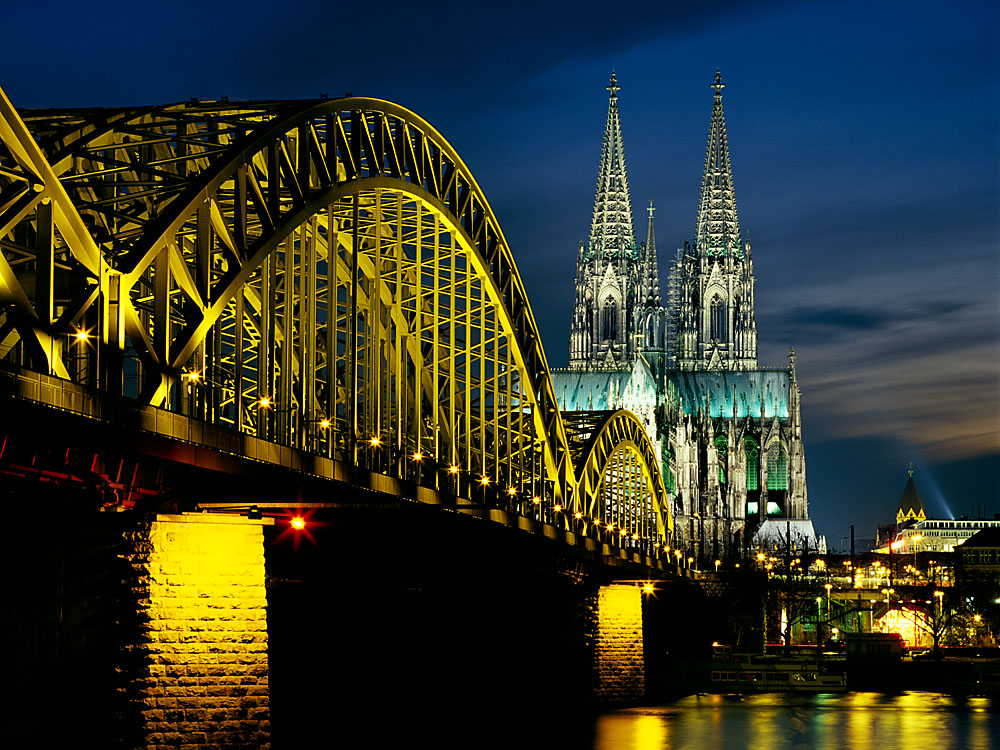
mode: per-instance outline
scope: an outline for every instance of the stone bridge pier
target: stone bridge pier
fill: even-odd
[[[377,509],[359,508],[314,513],[298,537],[283,520],[218,513],[63,512],[51,507],[20,519],[22,529],[46,529],[43,536],[18,535],[4,550],[8,570],[18,570],[5,620],[13,629],[13,673],[21,688],[9,726],[15,739],[30,740],[42,725],[55,740],[70,744],[85,724],[87,735],[106,747],[274,748],[311,746],[329,740],[330,727],[363,723],[384,740],[387,733],[456,731],[455,726],[491,726],[500,733],[510,712],[533,711],[549,716],[569,716],[608,705],[635,704],[646,699],[665,636],[671,595],[662,589],[649,594],[638,580],[616,582],[604,562],[575,558],[554,541],[462,515],[405,503]],[[552,742],[570,742],[565,722],[551,724]]]

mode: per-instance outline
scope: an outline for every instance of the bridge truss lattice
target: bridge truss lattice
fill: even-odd
[[[471,497],[483,496],[585,533],[661,548],[671,542],[672,522],[655,452],[636,418],[626,412],[565,418],[559,413],[538,331],[509,247],[486,199],[457,153],[432,126],[397,104],[366,98],[286,102],[193,102],[144,108],[17,112],[0,91],[0,361],[35,369],[143,403]]]

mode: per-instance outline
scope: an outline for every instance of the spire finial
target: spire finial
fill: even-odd
[[[653,212],[656,210],[653,204],[653,200],[651,197],[649,200],[649,205],[647,209],[650,219],[654,218],[653,217]]]
[[[911,479],[914,472],[913,463],[911,462],[910,461],[908,471],[908,475]]]
[[[615,100],[618,90],[619,92],[620,88],[617,84],[617,79],[615,73],[613,69],[610,79],[610,83],[606,88],[610,93],[611,98]]]
[[[715,96],[717,100],[721,98],[722,89],[726,86],[722,83],[721,76],[721,72],[717,69],[715,76],[714,82],[712,86],[715,90]]]

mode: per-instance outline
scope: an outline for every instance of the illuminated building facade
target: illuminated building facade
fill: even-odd
[[[588,411],[623,408],[636,412],[660,452],[675,521],[675,540],[706,558],[738,553],[752,546],[768,546],[791,535],[796,548],[826,549],[809,521],[799,393],[792,350],[787,369],[758,367],[753,264],[750,244],[740,233],[722,99],[723,84],[717,71],[694,242],[686,242],[669,264],[666,296],[661,296],[651,200],[645,244],[635,242],[618,100],[619,85],[613,73],[608,88],[610,95],[589,243],[577,247],[576,290],[569,340],[569,369],[552,373],[562,411]]]

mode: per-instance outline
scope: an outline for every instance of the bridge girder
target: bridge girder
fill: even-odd
[[[474,494],[475,487],[500,487],[529,508],[533,497],[572,526],[576,517],[669,543],[672,525],[654,450],[635,418],[619,411],[601,423],[582,462],[573,463],[573,442],[560,415],[540,337],[510,249],[482,191],[455,150],[431,125],[399,105],[368,98],[291,102],[195,102],[137,109],[18,113],[0,91],[0,355],[72,380],[291,445],[422,478],[433,468],[435,482]],[[634,504],[634,519],[620,515]]]

